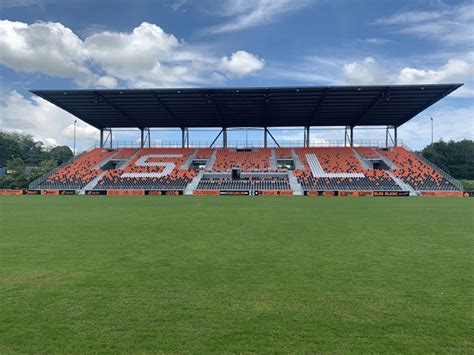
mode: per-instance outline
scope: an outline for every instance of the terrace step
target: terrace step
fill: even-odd
[[[204,170],[201,170],[191,181],[186,187],[183,192],[184,195],[192,195],[194,190],[196,190],[198,186],[198,185],[202,178],[204,174]]]
[[[210,158],[207,162],[205,168],[207,170],[212,170],[214,164],[216,159],[217,151],[214,149],[212,154]]]
[[[402,190],[403,191],[409,191],[411,197],[412,196],[416,196],[417,194],[413,187],[408,184],[404,182],[400,179],[394,175],[392,171],[386,170],[387,174],[392,178]]]
[[[80,195],[84,195],[86,190],[93,190],[94,188],[97,184],[107,172],[108,171],[103,171],[102,173],[97,176],[88,183],[81,189],[79,190],[78,194]]]
[[[278,167],[277,162],[275,149],[271,149],[270,165],[270,169],[276,171]]]
[[[357,151],[355,148],[352,148],[352,150],[364,169],[372,169],[372,165],[371,167],[367,162],[367,160],[362,157]]]
[[[296,177],[294,176],[293,171],[289,171],[288,174],[288,178],[290,185],[291,188],[293,192],[293,195],[304,195],[304,193],[303,189],[301,185],[298,181]]]
[[[295,169],[304,169],[304,167],[300,160],[298,155],[295,150],[296,149],[291,149],[291,153],[293,161],[294,161]]]
[[[107,172],[106,170],[92,180],[81,189],[79,190],[79,194],[85,194],[86,189],[87,190],[93,190],[94,188],[101,179]],[[122,159],[115,159],[121,163],[117,165],[116,169],[124,169],[129,163],[131,161],[139,154],[140,150],[141,149],[137,149],[130,157]],[[97,165],[101,167],[111,160],[114,160],[113,157],[120,152],[118,150],[113,156],[106,159]]]
[[[197,149],[195,149],[185,162],[183,164],[180,168],[181,169],[189,169],[189,167],[194,159],[195,156],[197,152]]]
[[[389,169],[398,169],[398,166],[395,164],[389,159],[379,152],[378,151],[377,149],[373,149],[373,150],[381,159],[385,164],[391,168]]]

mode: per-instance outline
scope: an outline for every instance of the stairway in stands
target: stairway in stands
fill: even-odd
[[[296,177],[294,176],[293,171],[288,171],[288,178],[290,185],[291,188],[293,192],[293,195],[304,195],[304,193],[303,189],[301,185],[298,181]]]
[[[363,158],[356,149],[352,148],[351,148],[356,157],[359,161],[364,169],[371,169],[371,165],[370,167],[366,160],[366,159]]]
[[[204,172],[202,169],[191,181],[186,187],[183,192],[184,195],[193,195],[194,190],[196,190],[204,174]]]
[[[270,165],[270,169],[276,171],[278,167],[277,162],[276,154],[274,149],[271,149]]]
[[[305,169],[304,165],[302,164],[300,159],[299,158],[298,154],[296,153],[295,149],[291,149],[291,152],[295,168],[296,169]]]
[[[393,174],[393,172],[389,170],[386,170],[387,174],[394,180],[401,189],[403,191],[408,191],[410,194],[410,196],[416,196],[417,194],[413,187],[408,184],[404,182]]]
[[[197,149],[195,149],[189,156],[188,158],[183,164],[180,168],[181,169],[189,169],[190,166],[193,161],[195,156],[197,152]]]
[[[107,169],[106,171],[104,171],[93,179],[80,190],[79,190],[78,194],[83,195],[85,194],[85,191],[94,189],[99,181],[101,180],[108,171]],[[137,151],[129,157],[124,159],[119,159],[123,161],[115,168],[118,169],[124,169],[129,163],[131,161],[139,154],[140,150],[141,149],[137,149]],[[118,150],[114,155],[106,159],[98,164],[97,167],[101,167],[103,166],[111,160],[112,160],[115,155],[119,154]]]
[[[212,153],[211,158],[207,161],[205,169],[206,168],[208,170],[212,170],[213,167],[216,159],[217,154],[217,150],[214,150]]]

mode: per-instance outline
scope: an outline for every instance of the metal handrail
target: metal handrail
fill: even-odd
[[[264,148],[264,141],[258,140],[230,140],[227,145],[228,148]],[[349,143],[344,140],[312,140],[310,143],[310,147],[349,147]],[[353,147],[359,147],[357,146],[383,148],[392,147],[391,143],[388,146],[386,140],[367,139],[363,140],[354,140]],[[182,148],[182,141],[153,141],[144,145],[144,148]],[[141,148],[140,142],[134,141],[114,141],[111,148],[110,146],[103,146],[104,149],[137,148]],[[280,147],[289,147],[293,148],[298,147],[304,147],[304,140],[279,140],[278,142]],[[209,148],[213,141],[205,140],[198,140],[196,141],[189,141],[189,148]],[[275,148],[278,146],[272,141],[268,141],[268,148]],[[96,142],[95,147],[101,146]],[[220,146],[215,145],[214,148],[220,148]],[[401,145],[404,142],[399,141]]]
[[[455,186],[461,191],[465,190],[464,189],[463,185],[449,174],[432,162],[430,161],[426,158],[420,153],[411,149],[410,147],[403,143],[402,147],[409,151],[422,161],[427,165],[438,173]]]
[[[421,160],[446,179],[455,186],[461,191],[463,191],[463,186],[461,183],[446,172],[430,161],[417,152],[411,152],[414,154]]]
[[[56,167],[48,172],[45,173],[38,178],[36,179],[28,185],[29,190],[30,189],[35,189],[35,186],[43,182],[51,175],[55,173],[66,166],[70,164],[77,159],[86,153],[90,152],[91,150],[95,148],[95,145],[94,147],[90,147],[77,155],[70,158],[70,159]]]

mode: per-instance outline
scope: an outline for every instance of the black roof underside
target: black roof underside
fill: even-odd
[[[442,98],[459,88],[463,84],[430,84],[422,85],[304,87],[237,88],[192,88],[88,90],[31,90],[31,92],[47,100],[93,126],[98,128],[155,127],[281,127],[308,126],[374,126],[387,125],[400,126]]]

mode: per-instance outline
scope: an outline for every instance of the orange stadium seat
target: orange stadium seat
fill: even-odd
[[[97,176],[103,172],[101,168],[96,168],[102,161],[114,155],[117,152],[113,150],[107,150],[100,148],[96,148],[82,155],[70,163],[56,171],[35,187],[39,189],[69,189],[73,190],[80,189]]]
[[[374,148],[370,147],[356,147],[355,149],[359,154],[361,156],[364,158],[369,158],[367,159],[374,158],[380,158],[374,150]]]
[[[207,159],[211,158],[212,155],[214,150],[213,148],[198,148],[196,151],[194,158],[197,159]]]
[[[234,167],[239,167],[241,171],[250,172],[262,172],[269,171],[270,167],[271,150],[267,148],[263,148],[259,149],[254,149],[249,151],[245,150],[225,149],[220,149],[217,151],[216,160],[213,167],[213,171],[228,172]]]
[[[425,163],[414,154],[402,147],[395,147],[390,150],[385,150],[379,149],[378,151],[393,162],[399,168],[392,171],[393,173],[404,182],[408,184],[418,191],[451,191],[459,189],[443,176]]]
[[[194,170],[180,169],[195,149],[183,148],[142,148],[136,155],[127,165],[124,169],[116,169],[110,170],[102,177],[94,188],[96,190],[122,190],[131,189],[154,190],[183,190],[196,174]],[[139,159],[149,155],[165,155],[163,156],[149,157],[145,163],[170,163],[174,164],[173,170],[164,176],[129,176],[123,177],[122,174],[143,174],[156,173],[156,175],[163,172],[165,168],[164,166],[156,165],[140,166],[136,164]]]
[[[345,190],[354,191],[398,191],[402,189],[384,170],[364,169],[352,150],[352,148],[346,147],[329,147],[327,148],[296,148],[296,151],[305,169],[294,170],[295,175],[305,191]],[[319,162],[325,173],[359,173],[365,176],[355,177],[317,177],[313,176],[305,154],[315,154]]]

